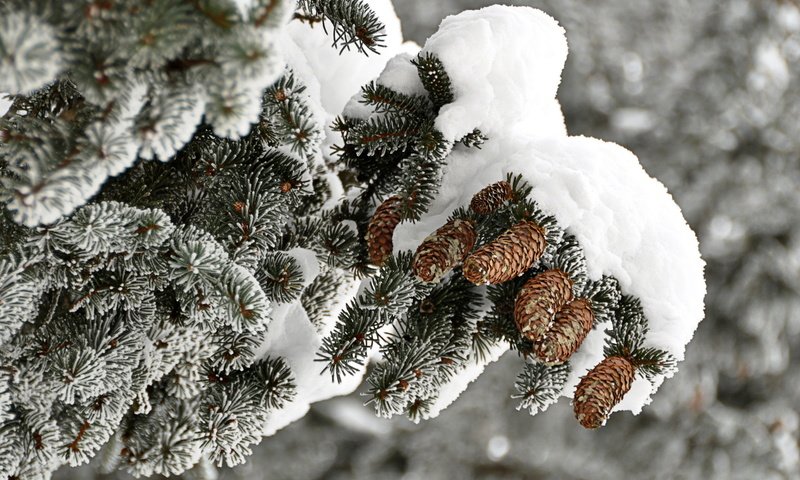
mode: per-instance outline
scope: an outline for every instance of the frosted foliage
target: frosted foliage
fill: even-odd
[[[82,142],[81,149],[85,161],[90,164],[94,164],[99,171],[99,177],[115,176],[121,173],[134,162],[136,153],[135,145],[130,136],[128,122],[107,123],[97,122],[87,127],[85,138]]]
[[[256,90],[232,82],[224,83],[218,87],[209,96],[206,112],[207,119],[214,127],[215,134],[225,137],[234,138],[240,138],[248,133],[252,124],[257,120],[260,109],[259,103],[251,100],[258,97]]]
[[[169,160],[191,139],[203,117],[217,135],[235,139],[245,136],[259,119],[262,93],[281,75],[286,61],[276,46],[292,13],[293,1],[279,0],[239,7],[227,1],[193,5],[167,0],[161,0],[142,10],[132,2],[95,3],[84,8],[74,5],[10,3],[0,7],[0,93],[50,95],[62,102],[51,108],[49,123],[80,121],[76,127],[59,132],[62,141],[78,145],[78,151],[58,145],[51,132],[38,134],[51,141],[22,155],[6,144],[1,147],[23,172],[20,179],[6,184],[10,194],[2,197],[17,222],[30,226],[50,223],[87,202],[110,176],[117,176],[133,165],[136,158]],[[26,121],[14,128],[44,128],[26,116],[43,116],[43,111],[28,112],[22,107],[15,114]],[[69,115],[60,115],[68,108]]]
[[[52,80],[62,67],[61,56],[53,29],[40,19],[30,14],[18,12],[7,13],[0,11],[1,16],[0,21],[0,91],[16,94],[24,94],[43,86]]]
[[[182,89],[167,89],[159,95],[154,95],[138,117],[138,125],[135,131],[140,145],[139,154],[143,159],[153,159],[157,158],[163,161],[167,161],[190,139],[201,120],[205,106],[206,98],[202,91]]]

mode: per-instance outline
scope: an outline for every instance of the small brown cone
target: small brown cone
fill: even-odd
[[[381,266],[389,255],[391,255],[393,247],[393,234],[394,230],[401,220],[400,211],[400,206],[401,198],[394,196],[386,200],[378,206],[369,223],[365,236],[370,260],[374,265]]]
[[[417,249],[413,261],[412,266],[415,276],[424,282],[433,282],[437,281],[450,270],[464,259],[475,244],[476,235],[473,223],[467,220],[456,219],[448,222],[426,238]]]
[[[564,305],[572,299],[572,287],[573,283],[567,274],[560,270],[555,269],[543,272],[525,282],[515,300],[514,313],[515,322],[521,334],[533,342],[538,342],[549,328],[551,322],[558,311],[562,309]]]
[[[621,401],[624,396],[630,389],[634,379],[635,369],[631,362],[624,357],[612,356],[604,359],[583,377],[576,388],[573,404],[575,416],[581,425],[586,428],[593,429],[602,426],[610,414],[612,408]]]
[[[592,328],[594,317],[589,300],[581,297],[566,304],[556,315],[553,323],[535,347],[535,352],[540,361],[548,365],[561,364],[567,361],[578,349]]]
[[[486,284],[499,284],[517,277],[529,269],[542,255],[546,246],[545,233],[543,228],[531,221],[524,220],[514,225],[491,242],[483,246],[468,256],[464,263],[463,274],[467,280],[477,285]]]
[[[484,188],[474,195],[470,204],[470,208],[475,212],[479,214],[488,214],[494,211],[502,205],[504,201],[512,199],[513,193],[513,187],[506,181],[499,181]]]

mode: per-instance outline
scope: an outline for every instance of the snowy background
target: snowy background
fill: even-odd
[[[227,479],[401,478],[405,479],[534,478],[800,479],[797,406],[800,402],[800,203],[800,71],[800,4],[792,0],[672,0],[665,2],[610,0],[589,3],[578,0],[505,1],[540,8],[555,17],[566,29],[570,51],[559,94],[570,134],[583,134],[614,141],[636,152],[648,172],[668,186],[698,235],[707,264],[707,316],[688,349],[679,373],[664,384],[652,404],[637,416],[620,412],[600,431],[584,431],[576,422],[566,399],[535,418],[514,410],[515,401],[507,397],[517,371],[517,359],[507,356],[492,366],[448,409],[434,420],[416,426],[403,419],[390,421],[375,419],[357,394],[312,405],[309,415],[264,441],[245,465],[221,473]],[[484,0],[394,0],[405,38],[422,44],[446,15],[492,3]],[[61,472],[61,478],[100,478],[86,470]]]

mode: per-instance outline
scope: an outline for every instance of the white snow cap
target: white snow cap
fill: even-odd
[[[388,59],[404,50],[400,23],[393,6],[391,0],[370,0],[369,6],[384,25],[383,47],[376,53],[371,52],[367,56],[353,48],[340,52],[338,48],[332,47],[332,39],[319,24],[311,26],[298,20],[290,23],[287,28],[288,36],[299,48],[306,62],[321,84],[321,104],[331,116],[339,115],[347,102],[361,87],[379,74]],[[296,64],[300,60],[296,56],[289,61]]]
[[[705,279],[697,240],[665,186],[645,172],[635,155],[620,146],[592,138],[567,136],[555,95],[567,51],[563,30],[546,14],[529,8],[496,6],[448,17],[422,51],[434,53],[442,60],[453,84],[456,100],[442,109],[436,123],[448,139],[457,139],[478,126],[490,139],[479,149],[455,148],[447,159],[442,186],[428,213],[415,223],[401,223],[394,232],[394,251],[414,250],[427,235],[443,224],[454,209],[468,205],[472,196],[484,187],[505,178],[507,173],[520,173],[534,188],[531,196],[545,212],[555,215],[560,226],[576,236],[586,254],[590,278],[597,280],[603,275],[612,275],[619,280],[623,293],[639,297],[650,324],[645,346],[661,347],[682,361],[686,346],[704,315]],[[602,360],[606,325],[594,329],[571,360],[572,374],[562,393],[570,398],[580,377]],[[663,375],[652,383],[638,378],[616,410],[640,411],[663,381]],[[451,402],[484,367],[469,368],[443,388],[446,399],[437,403],[437,411]],[[399,77],[405,70],[396,67],[383,73],[381,80],[393,71]]]
[[[556,95],[568,49],[564,30],[554,19],[542,11],[526,7],[511,7],[497,5],[448,17],[441,24],[438,31],[427,40],[421,52],[435,54],[442,62],[453,84],[455,101],[442,108],[436,121],[436,126],[448,140],[457,140],[477,127],[490,137],[513,129],[533,137],[567,135]]]
[[[618,278],[624,293],[636,296],[641,300],[650,328],[646,344],[667,350],[681,361],[686,346],[704,315],[705,283],[697,238],[685,221],[678,206],[662,184],[648,175],[631,152],[615,144],[584,137],[556,137],[540,140],[509,136],[491,138],[479,149],[456,149],[449,157],[443,180],[443,187],[428,213],[417,223],[401,223],[394,233],[395,251],[415,249],[426,236],[444,223],[448,215],[457,207],[467,205],[474,194],[487,185],[502,179],[510,172],[522,174],[533,187],[532,197],[544,211],[556,216],[560,226],[576,236],[586,254],[590,278],[597,280],[604,274]],[[595,330],[571,360],[573,374],[562,393],[571,396],[578,379],[601,360],[604,334],[602,327]],[[645,380],[638,380],[618,408],[638,412],[663,379],[658,379],[653,387]]]
[[[11,100],[7,97],[5,93],[1,92],[0,93],[0,116],[4,115],[8,110],[12,104]]]

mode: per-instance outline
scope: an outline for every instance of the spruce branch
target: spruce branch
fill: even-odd
[[[451,81],[441,60],[433,54],[429,53],[421,53],[412,62],[417,68],[419,77],[424,87],[428,93],[437,111],[443,106],[454,101],[454,96]]]
[[[515,383],[516,394],[511,397],[520,400],[517,410],[526,409],[532,416],[543,411],[558,400],[570,372],[570,364],[566,363],[560,365],[548,366],[538,362],[526,362],[524,370],[519,374]]]
[[[610,329],[605,332],[610,336],[603,351],[606,357],[621,357],[627,359],[638,374],[651,382],[655,376],[671,374],[675,369],[677,361],[672,355],[664,350],[643,345],[648,331],[648,323],[639,299],[628,295],[623,295],[618,306]]]
[[[348,304],[340,314],[334,331],[324,339],[316,360],[325,363],[323,372],[327,370],[337,382],[341,382],[344,375],[351,375],[357,372],[362,365],[374,343],[380,341],[379,330],[386,324],[389,319],[379,311],[360,309],[352,304]]]
[[[475,148],[480,149],[481,147],[489,138],[478,129],[476,128],[472,131],[457,141],[462,144],[468,148]]]
[[[302,271],[296,260],[288,255],[278,252],[266,256],[259,269],[256,274],[256,278],[270,300],[279,303],[289,303],[300,295],[303,290],[303,284],[304,280]]]
[[[377,53],[379,48],[383,47],[384,37],[384,26],[365,1],[359,0],[298,0],[298,7],[304,15],[316,19],[322,19],[323,27],[327,33],[329,23],[331,29],[330,33],[333,39],[333,46],[343,51],[355,47],[357,51],[366,55],[370,52]]]
[[[417,95],[409,95],[400,93],[390,88],[373,81],[362,87],[361,98],[360,102],[365,105],[372,107],[376,113],[385,114],[401,114],[413,116],[424,119],[432,115],[432,104],[425,96]],[[339,125],[338,129],[343,129],[343,125]]]

